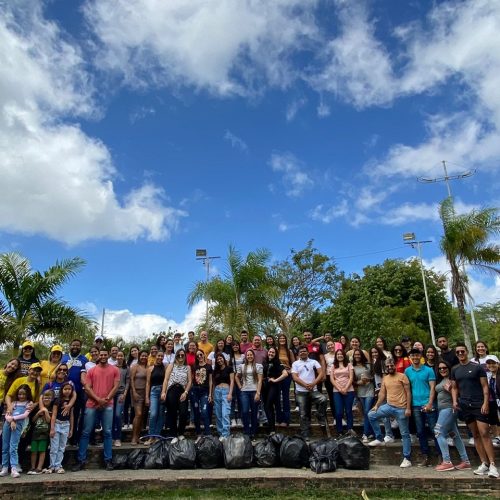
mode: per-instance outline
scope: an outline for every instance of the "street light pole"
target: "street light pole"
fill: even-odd
[[[421,249],[421,245],[427,243],[431,243],[431,240],[415,241],[415,233],[405,233],[403,236],[404,243],[409,245],[413,248],[417,248],[418,256],[420,264],[425,296],[430,331],[432,343],[435,347],[436,344],[430,305],[427,288],[422,257]]]
[[[206,282],[208,286],[210,271],[210,264],[211,260],[218,259],[221,257],[219,256],[211,256],[213,257],[208,256],[206,249],[196,249],[196,260],[201,260],[206,269]],[[208,297],[205,297],[206,303],[206,328],[208,331],[209,325],[209,310]]]

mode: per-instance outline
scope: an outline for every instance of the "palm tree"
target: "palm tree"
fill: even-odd
[[[255,332],[259,324],[263,321],[277,317],[280,313],[278,309],[272,305],[272,299],[278,291],[277,287],[272,282],[267,265],[270,255],[269,251],[261,249],[249,253],[245,260],[234,247],[230,245],[228,253],[226,269],[222,276],[213,278],[208,281],[202,281],[196,282],[188,297],[188,304],[191,306],[202,299],[209,300],[211,316],[226,333],[233,333],[244,328]],[[205,325],[206,329],[211,325]]]
[[[495,265],[500,263],[500,245],[488,242],[489,238],[500,233],[500,221],[497,208],[487,208],[479,210],[474,210],[465,214],[457,215],[454,210],[452,197],[448,197],[440,204],[440,216],[443,224],[444,230],[440,245],[449,263],[451,270],[451,290],[452,296],[456,302],[464,334],[464,340],[471,353],[471,338],[469,326],[467,322],[465,308],[467,295],[469,297],[468,280],[464,270],[465,266],[470,266],[477,270],[494,274],[500,274],[500,270]]]
[[[57,290],[80,270],[84,264],[83,259],[77,258],[60,261],[42,273],[33,270],[28,259],[17,253],[0,254],[0,291],[3,296],[4,300],[0,300],[0,344],[8,343],[16,350],[24,338],[38,338],[46,334],[62,338],[74,335],[87,335],[95,333],[97,324],[79,310],[68,305],[63,301],[55,296]]]

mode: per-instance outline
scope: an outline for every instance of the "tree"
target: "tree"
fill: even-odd
[[[463,332],[465,343],[471,353],[471,335],[466,314],[466,299],[469,294],[468,280],[465,271],[465,266],[470,266],[476,270],[499,275],[500,271],[495,265],[500,263],[500,245],[487,242],[491,237],[500,234],[500,221],[497,208],[486,208],[479,210],[473,210],[469,213],[457,215],[454,210],[452,197],[448,197],[440,204],[440,215],[444,230],[440,245],[450,266],[451,272],[450,286],[452,296],[456,303]]]
[[[490,352],[500,352],[500,300],[495,303],[485,303],[477,306],[475,313],[476,321],[479,333],[479,338],[488,344]]]
[[[83,313],[55,296],[58,289],[79,271],[84,266],[84,261],[79,258],[75,258],[58,262],[42,273],[32,270],[29,260],[17,253],[0,254],[0,291],[3,296],[3,302],[0,298],[0,344],[6,343],[11,345],[13,349],[17,348],[25,338],[37,339],[46,335],[51,335],[58,339],[68,340],[70,336],[79,335],[93,335],[97,330],[97,325]]]
[[[279,314],[279,310],[273,305],[273,301],[279,291],[273,282],[267,265],[270,258],[269,250],[261,249],[249,253],[245,259],[234,247],[230,245],[228,253],[225,270],[222,276],[214,277],[207,282],[203,281],[196,282],[188,297],[188,302],[190,306],[203,299],[208,300],[212,324],[204,327],[221,329],[225,333],[235,333],[244,328],[252,332],[257,332],[261,323],[271,319],[275,319]]]
[[[383,336],[391,344],[399,341],[403,335],[430,344],[429,326],[420,267],[419,263],[415,258],[408,262],[390,259],[381,264],[364,268],[362,276],[355,274],[343,280],[339,293],[333,304],[323,315],[322,331],[330,330],[337,336],[344,332],[349,336],[358,335],[363,341],[364,345],[372,345],[377,336]],[[426,279],[434,327],[437,334],[451,335],[456,326],[451,305],[446,298],[446,280],[444,276],[429,270],[425,270]]]
[[[297,251],[292,249],[290,257],[273,265],[271,271],[274,281],[281,291],[276,301],[276,306],[281,312],[277,320],[282,330],[286,333],[296,329],[299,323],[311,317],[315,311],[319,311],[332,302],[338,292],[342,276],[338,271],[333,259],[319,252],[313,245],[313,240],[310,240],[304,249]]]

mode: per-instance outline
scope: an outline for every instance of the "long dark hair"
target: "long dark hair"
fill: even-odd
[[[338,359],[337,360],[337,355],[339,352],[343,354],[342,366],[347,367],[349,363],[349,362],[346,355],[344,350],[342,349],[337,349],[334,354],[334,358],[333,367],[335,368],[339,368],[340,363]]]
[[[64,387],[69,386],[72,388],[72,393],[69,398],[70,400],[75,390],[74,386],[71,382],[67,381],[62,384],[60,388],[59,393],[56,404],[60,409],[64,402],[63,391]]]
[[[23,384],[18,387],[16,392],[15,395],[15,399],[17,402],[18,398],[18,394],[21,389],[23,389],[26,393],[26,400],[29,401],[33,401],[33,397],[31,388],[30,386],[26,384]]]
[[[258,381],[257,380],[257,371],[256,367],[255,354],[253,349],[248,349],[245,354],[245,357],[242,368],[242,374],[244,379],[246,379],[247,369],[248,364],[247,355],[248,352],[252,352],[253,356],[254,356],[252,366],[252,371],[254,382]]]
[[[436,383],[439,384],[445,377],[444,378],[441,374],[441,372],[439,369],[439,365],[443,364],[447,366],[448,370],[448,378],[450,377],[451,373],[451,366],[448,362],[443,360],[440,360],[436,363],[437,367],[437,378]]]
[[[284,348],[285,349],[287,358],[289,363],[290,368],[291,367],[294,361],[294,359],[292,359],[292,355],[291,350],[288,346],[287,341],[287,337],[283,332],[278,335],[276,348],[277,350],[277,356],[279,360],[280,350],[281,352]],[[283,346],[279,342],[281,338],[284,338],[286,342]]]
[[[8,394],[7,393],[11,386],[14,381],[18,378],[19,378],[20,366],[20,360],[17,358],[13,358],[8,361],[4,367],[4,371],[5,370],[7,365],[13,361],[17,361],[17,369],[13,372],[6,375],[6,377],[4,387],[4,394]]]
[[[479,364],[480,360],[479,355],[477,351],[477,345],[480,343],[484,345],[485,347],[485,354],[487,355],[489,354],[489,350],[488,346],[485,341],[479,340],[475,342],[474,349],[474,357],[473,359]]]
[[[363,367],[369,364],[367,359],[363,351],[364,350],[357,348],[359,349],[354,349],[352,355],[352,364],[353,366],[362,365]],[[360,353],[361,357],[361,359],[359,363],[356,362],[355,354]]]
[[[269,372],[269,368],[272,367],[273,371],[271,372],[276,373],[279,371],[280,363],[279,357],[278,350],[275,346],[270,346],[268,350],[268,352],[272,349],[274,349],[275,355],[274,357],[271,361],[267,355],[266,358],[264,362],[263,371],[265,377],[267,377]]]
[[[403,359],[408,357],[407,351],[406,349],[402,344],[398,343],[399,344],[395,344],[391,350],[392,357],[394,361],[396,361],[400,359]],[[396,348],[400,348],[401,350],[401,356],[396,355],[395,350]]]
[[[140,349],[138,345],[132,345],[129,350],[129,353],[127,361],[127,366],[130,366],[134,359],[135,359],[131,354],[132,349],[136,348],[138,352],[138,354],[137,361],[138,361],[140,353]],[[149,356],[149,353],[148,354]]]
[[[385,369],[385,361],[387,357],[381,349],[375,346],[373,346],[369,351],[376,350],[378,354],[377,358],[374,364],[372,361],[372,367],[373,373],[381,377],[384,375]]]
[[[222,352],[220,352],[215,354],[215,360],[214,375],[219,373],[220,372],[228,366],[227,361]],[[224,367],[222,369],[219,365],[218,362],[217,362],[219,358],[222,358],[224,363]]]

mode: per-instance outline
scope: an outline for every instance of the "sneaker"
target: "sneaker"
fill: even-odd
[[[366,444],[367,443],[369,442],[368,436],[364,434],[362,437],[362,442]]]
[[[455,468],[451,462],[444,462],[443,460],[443,462],[435,467],[434,470],[439,471],[450,471],[455,469]]]
[[[296,406],[294,410],[295,412],[299,412],[299,406]]]
[[[226,437],[222,436],[220,436],[219,439],[220,442],[223,443],[224,443],[224,442],[226,439]]]
[[[374,440],[368,443],[368,446],[372,447],[383,446],[385,445],[385,442],[377,439]]]
[[[74,466],[71,468],[72,472],[76,472],[80,471],[85,470],[85,463],[83,462],[76,462]]]
[[[237,426],[239,427],[243,427],[243,424],[242,419],[236,419]]]
[[[497,478],[499,477],[499,473],[497,468],[494,464],[490,464],[489,470],[488,473],[488,477],[493,478]]]
[[[456,470],[469,470],[472,468],[470,462],[463,461],[465,462],[462,462],[456,466],[455,467]]]
[[[42,470],[42,474],[52,474],[55,470],[55,469],[48,467],[50,468],[46,468]]]
[[[384,437],[384,441],[387,445],[387,443],[394,443],[395,441],[396,440],[392,437],[390,436],[386,436]]]
[[[28,470],[27,475],[35,475],[37,474],[35,470],[36,469],[33,469],[29,471]]]
[[[1,469],[0,473],[0,477],[4,477],[8,475],[8,468],[5,468],[5,467]]]
[[[494,447],[500,447],[500,437],[496,436],[498,437],[496,437],[492,439],[492,443]]]
[[[180,440],[176,437],[174,437],[171,442],[171,444],[175,444]]]
[[[58,467],[55,471],[56,474],[65,474],[65,472],[64,468],[60,467],[59,469]]]
[[[122,445],[121,440],[117,439],[119,440],[115,440],[114,442],[114,446],[117,447],[121,447]]]
[[[12,467],[11,470],[11,477],[14,478],[19,478],[20,476],[20,474],[15,467]]]
[[[179,441],[181,441],[185,439],[185,436],[184,435],[180,435],[178,438]]]
[[[236,427],[237,424],[236,419],[231,419],[231,427]]]
[[[408,468],[412,466],[412,465],[411,461],[406,458],[405,457],[400,465],[400,468]]]
[[[453,447],[455,446],[453,438],[449,437],[447,439],[447,443],[449,447]]]
[[[468,442],[469,445],[474,446],[475,442],[473,437],[471,437]]]
[[[106,471],[113,471],[114,469],[114,467],[112,461],[107,461],[106,464],[106,468],[105,466]]]
[[[482,463],[477,469],[472,472],[476,475],[487,475],[489,471],[489,466],[484,463]]]

